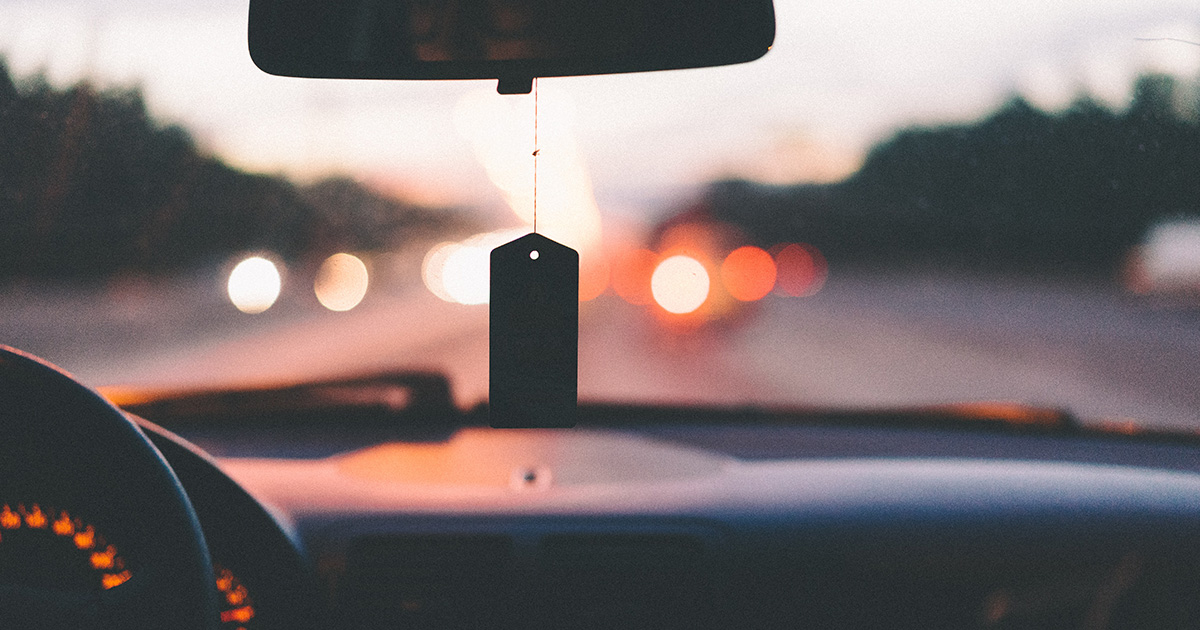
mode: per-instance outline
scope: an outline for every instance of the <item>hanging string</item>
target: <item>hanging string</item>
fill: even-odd
[[[534,106],[534,150],[532,154],[533,158],[533,232],[537,233],[537,185],[539,148],[538,141],[538,79],[534,77],[533,84]]]

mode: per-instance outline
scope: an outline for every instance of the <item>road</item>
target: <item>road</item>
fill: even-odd
[[[645,310],[606,294],[581,309],[580,394],[592,399],[729,404],[876,406],[998,399],[1067,408],[1086,420],[1133,420],[1157,427],[1200,428],[1200,309],[1134,298],[1105,283],[992,277],[986,279],[942,273],[834,274],[822,292],[810,298],[767,298],[734,322],[687,334],[668,334]],[[373,296],[349,313],[326,313],[299,295],[285,296],[278,307],[255,317],[235,312],[216,292],[195,290],[210,279],[193,277],[169,286],[114,286],[101,293],[39,292],[10,288],[0,307],[0,341],[46,355],[91,384],[135,383],[156,386],[215,386],[300,380],[391,368],[441,370],[451,377],[458,402],[467,405],[487,396],[487,307],[446,304],[414,286]]]

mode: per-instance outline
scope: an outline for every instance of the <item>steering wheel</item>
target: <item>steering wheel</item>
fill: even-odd
[[[6,627],[160,629],[215,630],[219,618],[212,566],[196,515],[176,476],[157,450],[121,411],[56,367],[12,348],[0,345],[0,624]]]

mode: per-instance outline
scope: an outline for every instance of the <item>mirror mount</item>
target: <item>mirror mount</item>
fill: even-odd
[[[500,95],[518,95],[529,94],[532,90],[534,78],[530,77],[501,77],[498,79],[497,90]]]

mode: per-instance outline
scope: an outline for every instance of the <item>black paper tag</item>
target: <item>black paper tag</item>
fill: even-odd
[[[570,428],[576,421],[578,358],[578,301],[579,255],[575,250],[536,233],[531,233],[492,250],[490,260],[490,351],[489,424],[496,428]]]

